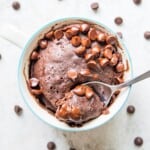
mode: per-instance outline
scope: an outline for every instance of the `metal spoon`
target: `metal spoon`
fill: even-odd
[[[111,85],[101,82],[97,81],[93,81],[84,83],[84,85],[88,85],[92,87],[99,96],[104,103],[105,107],[106,106],[109,104],[111,97],[115,91],[116,91],[123,88],[131,85],[135,83],[143,80],[150,77],[150,70],[132,79],[121,84],[115,85]]]

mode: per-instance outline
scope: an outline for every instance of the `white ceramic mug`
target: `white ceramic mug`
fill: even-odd
[[[26,104],[27,104],[32,112],[39,118],[46,123],[52,126],[63,130],[70,131],[82,131],[92,129],[102,125],[107,122],[119,112],[119,111],[123,106],[127,100],[131,87],[128,87],[122,90],[118,97],[116,99],[114,103],[109,107],[109,111],[110,113],[106,115],[101,115],[97,118],[86,123],[83,126],[79,127],[71,127],[69,126],[65,123],[60,121],[53,115],[52,115],[42,108],[36,101],[34,97],[29,91],[26,80],[28,79],[29,71],[29,57],[31,53],[36,46],[38,41],[44,36],[44,34],[50,30],[52,26],[55,26],[55,28],[59,27],[65,24],[77,23],[81,21],[86,21],[94,24],[99,25],[112,34],[117,35],[109,29],[109,28],[98,22],[83,18],[63,18],[65,19],[61,19],[54,21],[52,21],[44,26],[41,27],[37,32],[33,34],[26,44],[24,48],[19,62],[18,73],[18,80],[20,91]],[[0,36],[1,36],[17,45],[21,47],[25,41],[25,39],[23,39],[22,33],[16,29],[12,28],[6,29],[6,27],[5,26],[2,32],[0,32]],[[120,48],[120,52],[122,53],[124,63],[127,65],[126,63],[128,62],[129,70],[125,72],[125,81],[131,78],[132,76],[132,66],[131,61],[128,50],[127,50],[122,42],[118,36],[118,40],[122,48],[122,51]],[[7,34],[11,33],[15,36],[6,35],[5,29],[6,31],[7,29]]]

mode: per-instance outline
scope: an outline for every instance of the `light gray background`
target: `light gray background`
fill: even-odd
[[[0,39],[0,52],[3,58],[0,62],[0,150],[47,150],[46,145],[48,141],[55,141],[57,146],[57,150],[68,150],[70,145],[74,146],[78,150],[150,150],[150,121],[149,117],[150,111],[150,79],[146,80],[133,86],[129,99],[127,103],[119,114],[108,123],[101,127],[87,132],[75,133],[69,133],[57,130],[45,124],[35,117],[27,107],[24,102],[19,92],[17,82],[17,67],[20,54],[22,50],[11,43],[1,38]],[[20,0],[21,4],[21,9],[18,11],[14,11],[11,7],[12,0],[0,0],[0,23],[5,23],[12,24],[20,30],[26,33],[28,37],[42,25],[43,25],[49,21],[63,17],[68,17],[72,16],[85,17],[99,21],[113,29],[115,31],[119,31],[123,32],[124,39],[123,40],[129,50],[132,59],[134,71],[134,75],[137,75],[145,71],[150,69],[150,41],[146,41],[143,37],[143,32],[146,30],[150,30],[150,0],[143,0],[142,4],[139,6],[134,5],[132,0],[99,0],[100,8],[96,14],[90,8],[91,0],[64,0],[60,1],[56,0]],[[144,143],[142,147],[138,148],[133,145],[133,138],[140,135],[144,139]],[[24,109],[23,115],[20,117],[16,116],[13,110],[15,104],[21,105]],[[136,111],[134,115],[130,116],[126,113],[126,108],[128,104],[132,104],[136,106]],[[116,26],[113,21],[116,16],[121,16],[124,20],[123,26]],[[7,34],[12,34],[8,32]]]

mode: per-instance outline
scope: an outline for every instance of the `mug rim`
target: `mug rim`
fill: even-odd
[[[77,128],[71,127],[66,129],[66,128],[55,126],[55,125],[50,123],[43,119],[40,115],[36,113],[28,103],[22,87],[21,84],[21,73],[23,69],[22,66],[23,58],[27,49],[30,45],[33,40],[46,28],[52,25],[63,21],[72,20],[79,20],[83,21],[92,22],[105,28],[106,30],[107,31],[113,34],[118,37],[118,40],[122,47],[123,47],[128,58],[130,70],[130,78],[134,77],[133,76],[133,67],[131,59],[129,52],[124,43],[113,30],[108,27],[102,23],[98,21],[95,20],[82,17],[66,17],[64,18],[58,19],[50,21],[44,25],[43,25],[34,32],[27,41],[24,47],[19,60],[18,69],[18,80],[19,90],[21,94],[24,101],[33,114],[43,122],[50,126],[51,126],[60,130],[72,132],[82,131],[86,131],[94,129],[101,126],[105,124],[114,118],[121,110],[124,106],[127,101],[131,91],[131,87],[133,86],[129,86],[128,92],[123,103],[119,109],[107,120],[101,123],[102,124],[97,124],[94,126],[86,128],[79,127]]]

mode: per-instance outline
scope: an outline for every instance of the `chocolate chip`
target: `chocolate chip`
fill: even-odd
[[[73,27],[69,30],[71,30],[73,36],[77,35],[79,33],[80,29],[77,27]]]
[[[130,114],[133,114],[135,111],[135,107],[133,105],[129,105],[127,108],[127,112]]]
[[[20,3],[18,1],[14,1],[12,4],[13,9],[15,10],[19,10],[20,8]]]
[[[54,33],[54,37],[58,40],[62,38],[63,36],[63,31],[61,30],[56,30]]]
[[[107,36],[106,40],[107,44],[115,45],[117,41],[116,37],[111,35]]]
[[[93,2],[91,5],[91,9],[96,10],[99,8],[99,3],[97,2]]]
[[[77,150],[75,148],[71,148],[68,150]]]
[[[91,53],[87,53],[87,55],[86,53],[84,57],[86,61],[88,61],[94,58],[94,55]]]
[[[89,69],[82,69],[80,72],[81,75],[85,76],[89,76],[91,73]]]
[[[80,86],[76,86],[73,90],[74,93],[79,96],[84,96],[85,94],[85,86],[81,85]]]
[[[18,106],[20,105],[15,105],[14,108],[14,110],[17,115],[21,115],[23,110],[22,107]]]
[[[105,67],[108,63],[109,65],[109,60],[106,58],[99,58],[98,60],[101,67]]]
[[[110,49],[105,49],[103,53],[104,57],[110,59],[112,58],[112,50]]]
[[[85,37],[81,39],[81,42],[82,46],[87,47],[85,48],[89,48],[91,46],[91,42],[89,38],[85,38]]]
[[[98,68],[96,61],[92,60],[90,60],[87,64],[88,68],[93,70],[97,70]]]
[[[93,88],[91,88],[87,86],[85,90],[85,95],[87,99],[91,99],[93,97],[94,93],[92,89]]]
[[[30,57],[31,60],[37,60],[38,58],[38,54],[39,56],[38,52],[34,51],[33,51]]]
[[[75,119],[79,119],[80,115],[80,109],[77,107],[72,107],[71,112],[71,118]]]
[[[78,47],[74,50],[77,55],[79,56],[83,54],[86,50],[87,49],[83,46],[80,46]]]
[[[38,86],[39,84],[39,80],[36,78],[30,78],[29,83],[31,88],[32,87],[33,88]]]
[[[134,140],[134,144],[137,146],[141,146],[143,143],[143,139],[140,137],[136,137]]]
[[[72,33],[71,29],[69,29],[65,32],[65,36],[70,40],[72,37],[73,36]]]
[[[2,55],[0,53],[0,61],[2,59]]]
[[[133,0],[133,2],[137,5],[141,4],[141,0]]]
[[[124,64],[121,62],[119,62],[116,67],[117,72],[123,72],[124,70]]]
[[[80,45],[81,44],[81,40],[80,36],[74,36],[73,38],[72,36],[71,43],[72,45],[76,47]]]
[[[31,89],[31,93],[36,96],[42,94],[42,90],[40,89]]]
[[[109,49],[113,51],[115,51],[115,47],[113,45],[107,44],[109,45],[106,45],[104,49]]]
[[[48,45],[48,41],[46,40],[41,40],[39,43],[39,45],[41,49],[45,49],[47,46]]]
[[[97,45],[96,45],[92,47],[91,51],[94,56],[99,56],[101,50],[99,46]]]
[[[72,81],[76,81],[75,80],[78,76],[78,75],[77,71],[73,70],[69,70],[67,73],[68,78],[72,80]]]
[[[122,40],[123,36],[122,32],[117,32],[117,34]]]
[[[54,33],[53,31],[49,31],[49,32],[45,34],[45,38],[49,39],[50,41],[53,37]]]
[[[118,60],[118,56],[115,54],[113,54],[111,60],[110,61],[110,65],[115,66],[117,64]]]
[[[97,40],[100,42],[105,42],[106,40],[106,35],[103,33],[99,33],[97,36]]]
[[[123,23],[123,19],[120,17],[116,17],[114,20],[114,21],[117,25],[121,25]]]
[[[56,148],[56,144],[53,142],[51,141],[47,143],[47,146],[48,150],[54,150]]]
[[[81,24],[80,29],[81,32],[85,34],[86,33],[89,31],[90,27],[90,25],[88,24]]]
[[[150,31],[146,31],[144,34],[144,38],[148,40],[150,40]]]
[[[96,29],[90,29],[90,32],[89,30],[88,35],[89,39],[94,40],[98,39],[97,38],[97,33]]]

